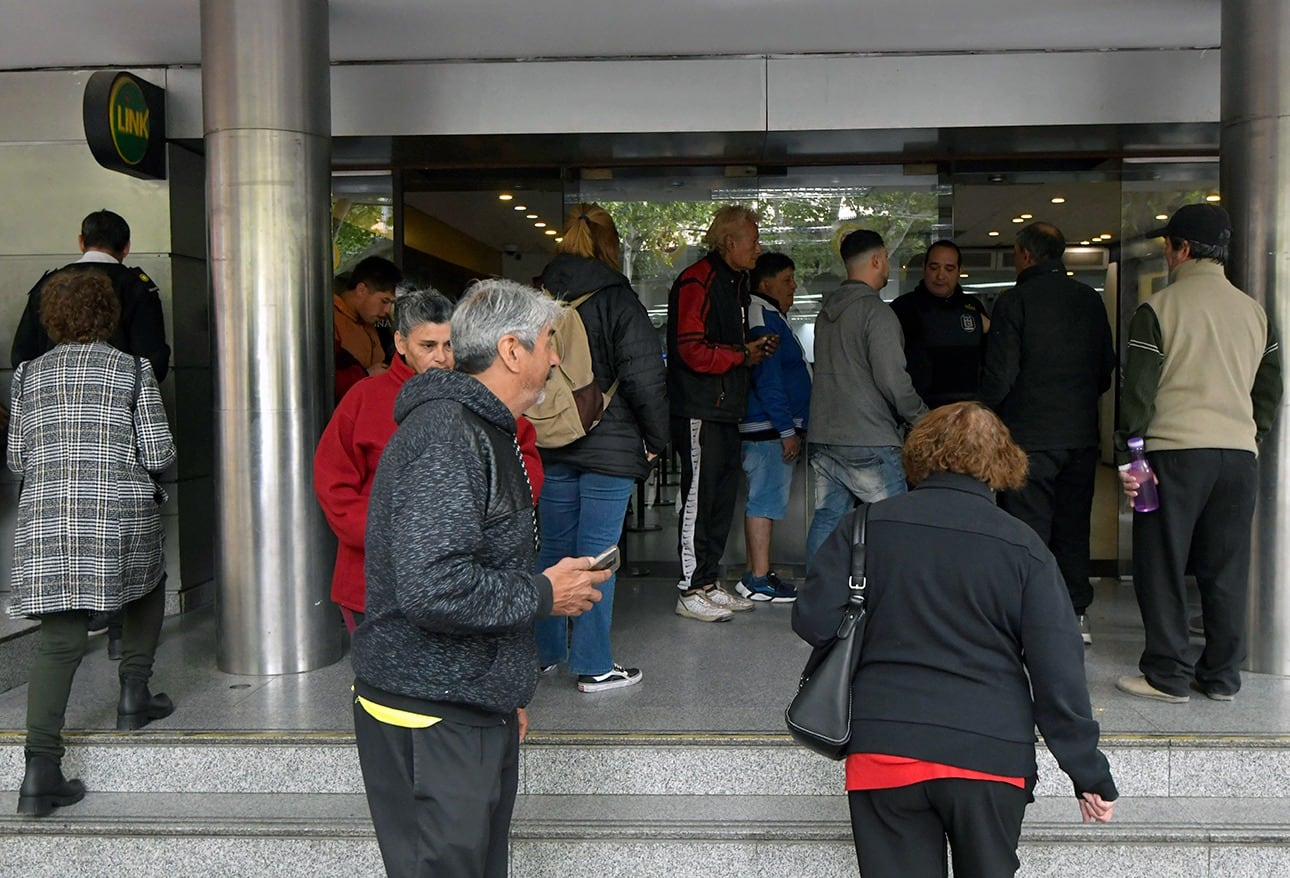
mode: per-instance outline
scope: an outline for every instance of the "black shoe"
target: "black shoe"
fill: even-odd
[[[149,691],[147,681],[135,678],[122,678],[121,683],[121,694],[118,706],[117,730],[123,731],[140,729],[154,720],[169,716],[174,710],[174,705],[170,698],[163,693],[152,695]]]
[[[1191,689],[1202,694],[1211,700],[1223,702],[1230,702],[1234,700],[1236,694],[1219,692],[1214,690],[1208,690],[1197,681],[1193,680],[1190,684]]]
[[[114,637],[109,633],[107,649],[107,655],[110,661],[120,661],[122,657],[122,637],[118,636]]]
[[[25,773],[18,798],[17,813],[28,816],[41,817],[49,815],[55,807],[67,806],[83,800],[86,789],[80,780],[65,780],[59,763],[49,757],[36,755],[27,757]]]

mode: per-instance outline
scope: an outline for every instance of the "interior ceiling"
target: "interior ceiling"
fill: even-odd
[[[600,0],[330,0],[331,58],[337,62],[457,59],[515,59],[589,57],[635,57],[920,52],[969,52],[1218,47],[1221,0],[928,0],[712,0],[651,0],[647,3],[607,3]],[[197,64],[200,60],[200,0],[0,0],[0,69]]]
[[[408,175],[405,202],[501,252],[551,253],[554,241],[544,228],[560,229],[565,195],[603,201],[712,200],[714,204],[730,198],[751,198],[780,189],[849,192],[867,188],[929,188],[938,185],[935,172],[909,177],[912,166],[887,168],[857,167],[788,169],[780,176],[743,178],[726,176],[722,169],[666,168],[641,169],[586,181],[538,180],[481,175],[464,182]],[[1008,248],[1022,223],[1040,219],[1057,225],[1073,245],[1087,241],[1102,245],[1119,243],[1127,212],[1148,210],[1150,200],[1133,196],[1133,190],[1171,193],[1214,186],[1218,173],[1216,161],[1143,166],[1143,171],[1116,166],[1093,172],[969,173],[951,177],[953,237],[963,248]],[[1150,225],[1152,216],[1129,216],[1138,229]],[[509,203],[498,198],[503,192],[515,196]]]

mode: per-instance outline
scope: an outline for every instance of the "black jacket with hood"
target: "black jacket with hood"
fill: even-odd
[[[549,579],[532,571],[536,557],[535,511],[515,435],[515,417],[478,379],[458,372],[433,369],[409,379],[395,401],[394,417],[399,427],[382,453],[369,500],[365,546],[366,615],[353,636],[351,659],[358,680],[386,694],[506,716],[529,701],[539,680],[533,623],[551,612],[553,597]]]

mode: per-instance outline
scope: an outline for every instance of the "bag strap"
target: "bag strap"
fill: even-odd
[[[850,636],[866,612],[866,533],[869,504],[864,504],[860,513],[855,519],[853,526],[851,572],[848,581],[849,596],[845,613],[837,631],[837,639],[843,639]]]
[[[568,307],[575,310],[603,289],[604,288],[598,288],[568,302]],[[618,389],[620,380],[617,378],[603,394],[603,409],[607,410],[612,399]]]

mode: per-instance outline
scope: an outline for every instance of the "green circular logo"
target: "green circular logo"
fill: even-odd
[[[138,164],[146,156],[150,131],[150,112],[142,91],[134,80],[127,76],[121,76],[113,85],[109,97],[110,131],[117,153],[123,161],[130,165]]]

